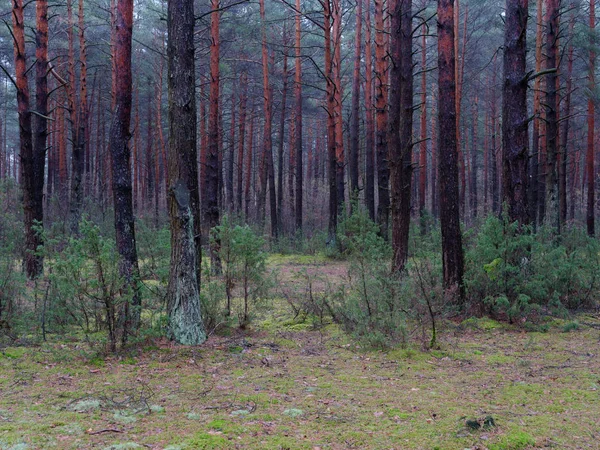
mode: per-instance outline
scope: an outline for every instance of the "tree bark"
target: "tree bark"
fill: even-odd
[[[169,0],[167,24],[168,28],[168,82],[169,104],[169,154],[168,163],[169,177],[168,204],[171,232],[171,259],[169,281],[167,296],[167,308],[169,320],[169,337],[179,343],[187,345],[198,345],[206,341],[206,334],[202,320],[199,292],[198,265],[198,248],[194,236],[196,228],[194,222],[198,220],[198,208],[194,209],[192,196],[192,192],[197,189],[196,111],[195,100],[194,40],[194,0]]]
[[[350,128],[349,169],[350,189],[351,199],[358,199],[359,183],[359,169],[360,119],[360,89],[361,79],[360,68],[362,53],[362,0],[357,0],[355,26],[355,49],[354,66],[352,86],[352,103]]]
[[[438,34],[439,106],[438,110],[440,138],[438,144],[438,150],[440,206],[440,216],[442,235],[443,280],[445,294],[448,300],[461,304],[464,300],[463,274],[464,270],[464,264],[462,242],[462,236],[460,228],[458,170],[458,156],[456,138],[455,67],[453,11],[454,7],[453,0],[439,0],[437,12],[438,18]]]
[[[301,48],[301,28],[300,5],[300,0],[296,0],[295,33],[295,114],[294,118],[295,122],[295,136],[296,172],[295,219],[295,229],[296,233],[301,233],[303,224],[303,125],[302,90],[302,71]]]
[[[388,230],[390,199],[389,184],[388,152],[387,133],[388,114],[387,105],[387,78],[384,23],[383,0],[374,0],[375,6],[375,99],[376,129],[375,140],[377,160],[378,200],[377,222],[380,228],[380,233],[387,241],[388,237]]]
[[[560,234],[560,223],[558,199],[558,179],[557,162],[558,140],[558,98],[557,94],[558,64],[559,11],[560,7],[560,0],[548,0],[548,5],[546,29],[546,70],[556,69],[546,76],[546,96],[545,100],[546,116],[546,191],[545,224],[554,228]]]
[[[594,160],[595,156],[595,101],[591,94],[589,95],[587,109],[587,149],[585,161],[585,167],[587,182],[587,199],[586,218],[587,232],[589,236],[595,236],[595,164]],[[594,50],[595,39],[594,34],[596,17],[595,16],[595,0],[590,0],[590,14],[589,19],[590,37],[591,43],[590,47],[588,77],[588,84],[591,92],[594,92],[595,86],[595,73],[596,54]]]
[[[119,313],[119,325],[122,343],[126,342],[130,333],[134,332],[139,328],[141,312],[141,299],[138,285],[139,277],[132,195],[129,142],[132,99],[132,74],[131,61],[133,14],[133,0],[118,0],[117,5],[114,51],[116,76],[115,94],[116,102],[110,132],[109,143],[112,161],[114,214],[117,248],[120,255],[119,268],[127,290],[131,297],[131,302],[125,302],[121,307]]]
[[[419,205],[420,227],[421,236],[427,232],[426,215],[426,195],[427,173],[427,70],[427,35],[423,30],[422,35],[421,64],[421,103],[420,126],[420,134],[419,163]]]
[[[373,78],[372,55],[371,21],[370,16],[370,2],[366,8],[365,45],[365,86],[364,90],[365,94],[365,131],[366,135],[365,140],[365,170],[364,187],[365,191],[364,195],[365,199],[365,203],[371,220],[375,221],[376,217],[375,212],[375,158],[374,151],[375,147],[374,138],[375,130],[373,102]]]
[[[413,90],[412,55],[412,0],[394,0],[391,16],[391,31],[390,52],[391,60],[390,81],[389,146],[391,177],[392,242],[393,254],[392,270],[399,273],[403,271],[408,257],[408,249],[410,222],[412,167]]]
[[[504,71],[502,125],[503,175],[503,199],[508,208],[508,215],[511,222],[518,221],[520,225],[529,224],[529,214],[527,198],[528,156],[528,124],[527,101],[526,54],[526,36],[528,12],[528,0],[507,0],[506,6],[504,50]]]

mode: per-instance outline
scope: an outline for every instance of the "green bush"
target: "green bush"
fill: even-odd
[[[465,285],[471,302],[481,308],[482,312],[494,315],[504,315],[511,321],[521,318],[531,317],[541,312],[564,314],[566,310],[590,307],[596,303],[600,247],[597,241],[586,236],[582,230],[572,229],[557,237],[542,228],[537,234],[527,227],[520,229],[517,223],[511,223],[505,218],[501,219],[491,216],[485,222],[476,238],[474,246],[466,252],[466,262]]]
[[[329,309],[335,321],[339,322],[345,330],[369,346],[374,347],[386,347],[405,338],[406,302],[406,286],[401,283],[399,278],[391,274],[391,247],[378,235],[378,227],[370,220],[366,211],[362,208],[354,206],[351,215],[340,222],[338,229],[338,242],[349,262],[347,285],[340,287],[336,294],[332,297]]]
[[[223,267],[223,275],[225,286],[227,302],[225,315],[230,316],[233,308],[234,290],[238,286],[238,293],[241,300],[237,313],[240,327],[246,326],[251,317],[251,304],[255,310],[261,301],[268,297],[270,285],[270,281],[266,271],[266,263],[268,255],[264,250],[265,240],[259,236],[247,225],[242,226],[233,224],[228,217],[224,216],[220,225],[216,227],[211,234],[214,238],[220,240],[219,254]]]

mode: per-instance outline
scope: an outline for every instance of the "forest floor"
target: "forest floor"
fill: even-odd
[[[77,337],[28,346],[0,348],[0,449],[221,449],[470,449],[511,450],[541,448],[572,449],[600,449],[600,319],[592,315],[578,316],[579,327],[560,321],[551,322],[548,332],[529,332],[487,319],[470,319],[460,324],[445,324],[439,336],[440,349],[424,353],[418,345],[381,352],[361,349],[332,324],[316,329],[310,324],[291,320],[284,301],[281,309],[255,322],[252,328],[225,336],[211,336],[205,345],[196,348],[175,346],[165,341],[151,341],[131,355],[101,357]],[[280,283],[293,283],[297,272],[305,270],[334,277],[345,271],[342,263],[282,257],[271,263],[280,267]]]

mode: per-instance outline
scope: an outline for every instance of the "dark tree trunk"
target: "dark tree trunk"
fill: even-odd
[[[386,63],[385,38],[383,0],[375,0],[375,95],[376,129],[375,140],[377,160],[378,199],[377,222],[380,228],[380,232],[384,239],[388,240],[388,229],[390,200],[389,183],[388,152],[387,131],[388,114],[387,107],[387,71],[385,67]]]
[[[532,147],[530,155],[529,192],[529,213],[530,219],[535,226],[538,222],[539,200],[539,172],[540,128],[540,116],[541,77],[537,77],[534,83],[533,117],[532,138]],[[536,73],[541,71],[542,53],[542,32],[543,4],[543,0],[536,0],[536,32],[535,69]]]
[[[528,0],[507,0],[506,6],[504,50],[504,71],[502,125],[503,173],[503,199],[507,205],[510,222],[517,221],[522,225],[529,223],[529,214],[527,198],[528,156],[528,124],[527,101],[526,54],[526,36],[528,12]]]
[[[239,125],[238,136],[237,172],[237,190],[236,209],[240,216],[243,210],[243,205],[242,201],[243,197],[243,177],[245,138],[247,94],[247,75],[244,71],[241,76],[240,83],[241,94],[240,95],[240,109],[238,121]]]
[[[120,274],[124,281],[127,290],[132,297],[130,302],[123,304],[119,313],[119,327],[122,334],[122,343],[126,342],[129,334],[139,329],[141,310],[141,299],[138,286],[139,278],[138,260],[137,256],[132,194],[129,142],[132,99],[132,76],[131,59],[133,16],[133,0],[118,0],[116,19],[114,56],[116,61],[115,67],[116,73],[115,95],[116,103],[110,130],[109,145],[112,158],[113,186],[113,194],[117,248],[121,258],[119,264]]]
[[[192,192],[197,190],[196,109],[195,100],[194,39],[194,0],[168,0],[168,81],[169,103],[169,152],[168,165],[169,175],[168,204],[171,232],[171,259],[167,301],[167,308],[169,320],[169,337],[179,343],[187,345],[199,345],[207,339],[202,319],[199,294],[198,266],[199,260],[197,242],[194,236],[196,228],[195,223],[199,218],[198,204],[194,209]]]
[[[420,131],[419,166],[418,170],[419,178],[419,203],[420,231],[423,236],[427,231],[426,216],[426,196],[427,174],[427,61],[426,34],[424,31],[422,37],[421,62],[421,103],[420,126]]]
[[[288,57],[287,36],[283,35],[285,41],[284,46],[282,79],[283,85],[282,89],[281,106],[279,129],[278,152],[278,162],[279,160],[277,175],[277,214],[280,219],[279,224],[281,233],[283,230],[283,178],[284,156],[285,127],[287,100],[288,72]]]
[[[412,166],[413,87],[412,58],[412,0],[395,0],[393,9],[391,13],[391,37],[390,50],[391,60],[390,81],[389,146],[391,177],[392,243],[393,253],[392,269],[397,272],[403,271],[408,257],[408,247],[410,222]]]
[[[548,5],[546,31],[546,69],[557,69],[546,76],[546,96],[545,100],[546,116],[546,191],[545,224],[555,228],[560,234],[560,227],[558,197],[558,177],[557,162],[558,140],[558,98],[557,94],[558,66],[559,61],[558,57],[559,19],[560,0],[548,0]]]
[[[594,99],[591,95],[588,99],[587,124],[587,149],[585,161],[585,169],[587,181],[587,200],[586,217],[587,231],[589,236],[595,236],[595,169],[594,165],[595,149],[595,103]],[[595,70],[596,55],[594,49],[594,36],[593,32],[595,28],[595,0],[590,0],[590,14],[589,18],[590,38],[593,44],[590,46],[588,80],[590,91],[594,93],[595,85],[595,78],[594,74]]]
[[[440,214],[442,237],[443,277],[445,293],[449,300],[460,303],[464,300],[463,276],[464,264],[459,212],[458,159],[456,137],[455,70],[453,11],[453,0],[439,0],[437,12],[438,18],[438,34],[439,106],[438,110],[440,139],[438,143],[439,159],[438,157],[439,170]]]
[[[302,99],[302,85],[301,34],[300,0],[296,0],[295,35],[295,114],[294,118],[295,122],[295,138],[294,142],[295,146],[296,162],[296,187],[295,210],[295,229],[297,233],[302,232],[303,218],[303,122]]]

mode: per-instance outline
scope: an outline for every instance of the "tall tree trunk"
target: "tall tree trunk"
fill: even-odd
[[[220,12],[219,0],[211,0],[211,12],[210,43],[210,81],[209,104],[208,133],[206,171],[206,189],[203,193],[203,203],[205,200],[205,217],[206,227],[209,232],[219,224],[219,194],[220,190],[219,181],[219,95],[220,73],[219,65],[220,59],[220,36],[219,25]],[[211,270],[215,273],[221,273],[221,263],[218,254],[220,243],[215,239],[209,239],[210,244]]]
[[[479,143],[478,136],[478,130],[479,126],[478,123],[479,111],[478,96],[476,96],[472,105],[471,130],[471,165],[470,188],[470,205],[473,219],[476,219],[478,215],[478,195],[477,172],[477,156]]]
[[[462,236],[460,226],[458,174],[458,158],[456,138],[455,69],[453,11],[454,7],[453,0],[439,0],[437,12],[438,20],[438,35],[439,105],[438,109],[440,138],[438,143],[439,159],[439,173],[440,213],[442,236],[443,277],[445,294],[448,299],[462,304],[464,297],[463,277],[464,267]]]
[[[20,162],[20,181],[23,199],[25,239],[24,268],[29,279],[37,278],[43,272],[43,259],[35,254],[37,247],[43,243],[35,229],[36,220],[43,221],[43,210],[40,211],[36,191],[40,181],[35,179],[39,174],[39,156],[35,154],[38,149],[34,147],[32,128],[32,116],[30,108],[30,96],[28,83],[25,41],[24,12],[23,0],[13,0],[12,13],[13,28],[12,33],[13,37],[17,103],[19,128],[20,148],[19,156]],[[38,26],[35,40],[42,40],[43,28],[40,17],[44,11],[36,10]],[[44,159],[42,159],[42,173],[41,182],[43,187],[43,181]],[[16,167],[16,157],[13,157],[13,167]],[[39,41],[36,53],[41,50]],[[16,169],[14,175],[16,179]]]
[[[528,0],[506,0],[504,51],[504,70],[502,126],[503,174],[503,200],[507,203],[510,222],[518,221],[520,225],[529,223],[529,215],[527,197],[528,157],[528,125],[527,102],[526,51],[526,36],[528,12]]]
[[[375,130],[373,100],[373,77],[372,54],[371,24],[370,13],[370,0],[366,0],[369,2],[366,9],[365,52],[365,112],[366,116],[365,123],[365,175],[364,179],[365,199],[365,203],[371,220],[375,221],[376,217],[375,212],[375,157],[374,152],[375,148],[374,137]]]
[[[167,24],[168,30],[168,81],[169,103],[169,154],[168,163],[169,177],[168,204],[171,232],[171,259],[167,301],[167,308],[169,320],[169,337],[184,345],[197,345],[206,341],[206,334],[202,320],[199,292],[198,266],[199,262],[197,242],[194,236],[196,228],[194,224],[199,218],[199,209],[193,205],[192,192],[197,190],[196,110],[195,101],[194,36],[194,0],[169,0]]]
[[[420,131],[419,166],[419,205],[420,227],[421,234],[423,235],[427,232],[426,215],[426,194],[427,172],[427,46],[427,34],[423,31],[422,36],[421,63],[421,100]]]
[[[324,43],[325,49],[324,53],[325,65],[326,90],[327,120],[327,149],[329,196],[328,242],[332,247],[336,242],[338,211],[337,168],[335,106],[335,86],[333,78],[331,48],[332,44],[331,33],[332,18],[331,5],[331,0],[323,0],[324,16]]]
[[[279,224],[281,233],[283,230],[283,178],[284,156],[285,127],[287,100],[288,76],[288,48],[286,36],[284,36],[283,68],[282,75],[282,81],[283,85],[282,89],[281,106],[279,129],[278,156],[277,189],[277,212],[280,219]]]
[[[241,215],[243,208],[242,198],[243,190],[243,173],[244,159],[246,116],[247,92],[247,83],[248,81],[246,72],[243,72],[241,76],[240,83],[241,94],[240,95],[240,108],[238,122],[239,126],[238,135],[237,173],[237,190],[236,211]]]
[[[262,55],[263,77],[264,107],[265,116],[263,137],[264,141],[264,156],[267,160],[267,171],[269,191],[271,227],[271,235],[276,239],[278,238],[279,230],[277,212],[277,205],[273,158],[272,143],[273,94],[273,90],[269,80],[269,70],[266,25],[264,0],[260,0],[260,11],[262,26]]]
[[[336,177],[337,193],[338,215],[342,212],[342,208],[345,201],[345,156],[344,151],[342,101],[343,96],[342,77],[341,41],[342,39],[342,17],[341,0],[331,0],[332,7],[331,11],[332,23],[332,44],[333,48],[332,71],[334,87],[335,108],[334,106],[335,128],[336,160]],[[301,154],[297,154],[297,160],[301,159]]]
[[[529,191],[529,216],[534,225],[538,223],[539,197],[539,171],[540,117],[541,77],[536,77],[534,84],[533,116],[532,139],[532,147],[530,155],[531,161],[529,179],[530,184]],[[543,0],[536,0],[536,33],[535,56],[535,69],[536,73],[541,72],[542,62],[542,44],[543,12]]]
[[[232,92],[231,97],[231,116],[230,133],[228,145],[228,154],[226,170],[226,176],[225,180],[226,188],[227,208],[229,212],[233,212],[234,208],[234,193],[233,186],[234,170],[235,148],[235,139],[236,117],[236,99],[235,92]]]
[[[251,199],[250,193],[251,191],[251,179],[253,172],[252,168],[252,164],[254,152],[254,120],[255,122],[254,106],[251,110],[250,119],[250,123],[247,141],[248,142],[246,158],[246,169],[245,192],[245,199],[244,216],[246,221],[249,221],[249,207]]]
[[[384,16],[383,0],[374,0],[375,6],[375,80],[376,141],[378,192],[378,201],[377,222],[380,228],[381,235],[387,240],[388,236],[389,208],[390,204],[389,181],[388,154],[387,129],[388,125],[387,96],[387,79]]]
[[[587,231],[589,236],[595,236],[595,169],[594,165],[595,149],[595,102],[592,94],[589,95],[587,109],[587,149],[585,161],[585,170],[587,181],[587,198],[586,219]],[[591,43],[590,47],[588,77],[588,83],[590,92],[594,92],[595,86],[595,78],[594,74],[595,70],[596,54],[594,50],[595,38],[594,32],[596,19],[595,14],[595,0],[590,0],[590,14],[589,19],[590,37]]]
[[[394,5],[391,17],[391,34],[390,53],[392,61],[390,76],[390,112],[389,123],[390,135],[388,139],[390,153],[391,183],[392,238],[393,256],[392,269],[397,272],[403,272],[408,256],[408,248],[410,223],[412,168],[413,89],[412,38],[412,0],[394,0]]]
[[[548,0],[548,4],[546,31],[546,70],[556,69],[546,76],[546,97],[545,101],[546,115],[546,156],[547,160],[546,191],[545,224],[555,228],[560,234],[560,227],[558,197],[558,184],[557,161],[558,139],[558,99],[557,93],[558,65],[559,61],[558,57],[559,19],[560,0]]]
[[[141,308],[141,299],[138,286],[139,276],[132,197],[129,141],[132,99],[132,77],[131,60],[133,17],[133,0],[118,0],[117,5],[115,36],[115,46],[114,50],[116,77],[115,93],[116,103],[111,125],[109,143],[112,160],[114,213],[117,248],[120,255],[119,270],[131,299],[122,305],[119,314],[119,321],[122,344],[127,341],[129,334],[138,330],[140,324]]]
[[[297,233],[302,232],[303,216],[303,123],[302,100],[302,83],[301,33],[300,0],[296,0],[295,33],[295,113],[294,117],[295,125],[294,129],[295,133],[296,175],[295,218],[295,229]]]
[[[569,34],[568,39],[569,43],[567,55],[567,67],[563,119],[561,123],[562,127],[559,134],[560,140],[559,182],[559,205],[561,225],[563,229],[566,224],[567,218],[567,181],[568,153],[570,126],[571,104],[573,62],[574,58],[573,37],[575,21],[575,5],[571,4],[572,11],[569,22]]]
[[[359,169],[360,117],[360,88],[361,80],[360,67],[362,55],[362,0],[357,0],[355,26],[355,49],[354,66],[352,86],[352,103],[350,129],[349,168],[350,189],[351,199],[358,199],[359,181]]]

